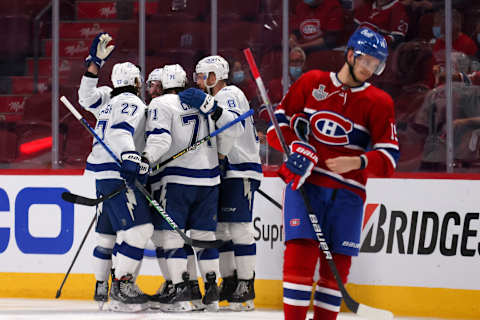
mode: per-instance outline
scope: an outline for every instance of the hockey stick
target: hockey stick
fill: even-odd
[[[232,121],[221,127],[213,132],[209,135],[199,140],[192,145],[186,148],[155,166],[156,170],[159,170],[163,166],[179,157],[188,152],[196,149],[200,145],[205,142],[209,141],[209,140],[228,128],[252,115],[254,111],[251,108],[250,110],[241,115]],[[89,198],[78,195],[68,192],[62,193],[62,197],[65,201],[77,204],[88,206],[95,206],[102,202],[111,198],[115,196],[127,188],[125,185],[102,197],[96,198]],[[159,172],[153,172],[153,176]]]
[[[255,110],[251,109],[250,110],[242,114],[238,117],[232,121],[219,128],[213,132],[201,139],[197,141],[192,145],[180,151],[174,155],[158,164],[155,166],[155,170],[152,174],[154,175],[158,173],[159,169],[163,166],[179,157],[188,152],[195,149],[202,144],[208,141],[223,131],[229,128],[239,122],[244,120],[249,116],[253,115],[254,111]]]
[[[274,205],[281,210],[283,209],[282,205],[279,203],[274,199],[270,196],[260,189],[255,190],[261,195],[268,200]]]
[[[68,269],[60,286],[56,293],[55,299],[56,298],[57,299],[60,297],[62,289],[64,285],[77,258],[84,244],[87,237],[95,222],[96,218],[96,214],[95,214],[83,238],[72,261]]]
[[[145,196],[148,201],[164,219],[169,224],[172,229],[177,232],[188,245],[203,248],[217,248],[223,245],[223,241],[219,240],[210,241],[206,240],[200,240],[192,239],[179,229],[178,225],[175,222],[153,198],[140,182],[136,179],[135,183],[135,187]],[[95,137],[95,138],[116,162],[119,167],[121,162],[113,152],[96,133],[94,130],[82,116],[68,100],[64,95],[60,99],[69,110],[80,122],[87,131]]]
[[[95,206],[104,201],[112,198],[119,194],[120,192],[124,191],[127,187],[128,186],[124,185],[123,186],[119,188],[108,194],[98,198],[89,198],[78,195],[68,192],[63,192],[61,196],[63,200],[64,200],[71,203],[88,206]]]
[[[328,246],[324,237],[323,233],[316,216],[311,206],[311,204],[303,187],[301,187],[300,192],[306,206],[310,221],[314,230],[322,251],[325,256],[329,266],[333,274],[339,288],[342,294],[343,299],[347,307],[353,312],[360,316],[377,320],[389,320],[393,319],[393,314],[389,311],[375,308],[359,303],[352,298],[347,291],[342,281]],[[261,94],[262,99],[267,108],[269,116],[274,126],[278,138],[279,138],[283,151],[288,155],[290,152],[288,147],[282,134],[264,85],[250,49],[243,49],[243,51],[249,65],[252,74],[255,79],[258,88]]]

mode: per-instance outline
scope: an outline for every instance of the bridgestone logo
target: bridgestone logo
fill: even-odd
[[[392,210],[388,212],[386,206],[381,203],[376,210],[379,218],[371,224],[368,230],[364,230],[365,235],[359,251],[368,253],[383,252],[389,254],[403,254],[430,255],[438,252],[444,256],[460,256],[471,257],[480,255],[480,240],[477,228],[480,216],[479,212],[460,213],[453,211],[440,215],[433,211],[426,211],[416,210],[409,212],[398,210]],[[386,221],[389,216],[389,222]]]

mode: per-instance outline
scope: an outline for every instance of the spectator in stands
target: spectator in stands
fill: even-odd
[[[452,12],[452,47],[454,50],[462,52],[469,56],[475,56],[478,50],[478,48],[474,41],[467,35],[462,32],[462,17],[458,10],[453,9]],[[440,57],[438,53],[443,56],[442,52],[445,50],[445,43],[444,39],[445,31],[445,10],[440,10],[435,13],[434,20],[433,33],[436,39],[433,49],[434,53],[437,53],[436,57],[437,61],[442,61],[442,57]]]
[[[295,12],[292,17],[292,31],[289,38],[290,49],[297,46],[308,52],[332,48],[340,45],[343,37],[344,21],[344,15],[343,10],[338,0],[306,0],[296,5]]]
[[[288,87],[302,75],[304,71],[306,59],[306,54],[302,48],[298,47],[295,47],[290,50],[289,57],[289,80]],[[275,78],[269,82],[268,87],[269,92],[269,97],[274,105],[280,102],[283,96],[283,83],[282,78]],[[268,121],[268,115],[264,114],[267,118]]]
[[[252,79],[248,71],[239,59],[233,59],[233,62],[229,63],[232,67],[230,78],[231,82],[242,90],[245,94],[252,108],[259,105],[255,100],[258,100],[258,96],[255,83]]]
[[[371,2],[365,1],[354,13],[354,20],[356,27],[367,27],[383,35],[387,41],[389,48],[395,48],[399,43],[404,41],[408,30],[408,17],[405,5],[397,0],[374,0]]]

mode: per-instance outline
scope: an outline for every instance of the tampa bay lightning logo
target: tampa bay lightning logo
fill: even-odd
[[[323,143],[330,145],[345,145],[349,144],[349,140],[348,135],[353,129],[353,122],[336,113],[328,111],[320,111],[313,114],[310,119],[312,130],[313,135],[315,139]]]

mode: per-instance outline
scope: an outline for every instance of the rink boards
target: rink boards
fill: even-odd
[[[480,188],[480,180],[413,179],[370,179],[368,184],[360,256],[354,258],[348,285],[351,295],[360,302],[376,307],[389,309],[398,315],[424,316],[433,317],[480,318],[480,280],[478,276],[480,244],[479,226],[480,210],[477,192]],[[94,180],[88,176],[64,175],[25,176],[1,175],[0,191],[0,274],[1,280],[0,297],[20,297],[53,298],[95,213],[95,208],[68,204],[60,198],[62,192],[67,191],[89,197],[95,197]],[[280,309],[282,305],[282,268],[283,232],[281,211],[257,193],[254,206],[254,225],[257,244],[256,293],[256,306]],[[92,299],[94,280],[91,267],[91,256],[94,245],[94,232],[90,233],[62,292],[62,298]],[[148,256],[143,262],[139,284],[148,293],[155,292],[162,280],[156,261]],[[278,178],[269,177],[263,180],[261,189],[281,203],[284,185]]]

